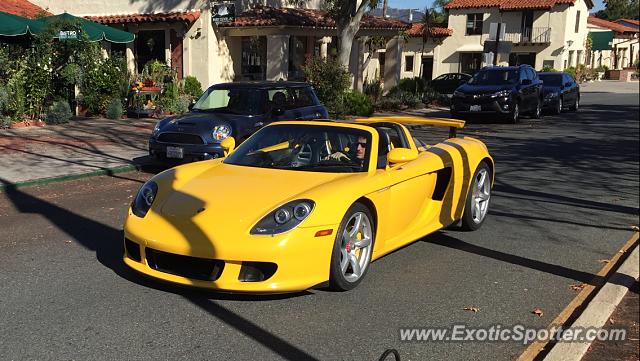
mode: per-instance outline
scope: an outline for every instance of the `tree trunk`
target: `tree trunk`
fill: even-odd
[[[339,42],[339,47],[338,62],[348,69],[351,54],[352,44],[356,34],[359,30],[361,21],[365,10],[369,3],[369,0],[362,0],[361,4],[357,6],[354,0],[352,3],[353,7],[345,7],[341,13],[339,19],[337,19],[337,26]]]
[[[382,15],[383,18],[386,18],[388,9],[388,0],[384,0],[383,4]]]

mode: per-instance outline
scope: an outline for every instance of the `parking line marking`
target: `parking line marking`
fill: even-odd
[[[640,232],[635,232],[632,236],[618,252],[612,256],[609,262],[601,269],[590,283],[585,286],[582,290],[560,313],[551,323],[547,328],[547,331],[564,325],[574,316],[580,316],[575,312],[579,311],[582,312],[588,303],[605,283],[619,264],[623,255],[628,255],[630,250],[637,244],[640,236]],[[530,361],[538,359],[539,356],[546,353],[550,349],[546,349],[550,341],[536,341],[528,346],[522,354],[518,357],[517,361]]]

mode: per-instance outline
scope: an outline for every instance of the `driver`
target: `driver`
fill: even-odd
[[[365,158],[367,145],[367,138],[360,136],[357,141],[355,149],[355,154],[351,154],[350,153],[351,157],[341,152],[336,152],[325,157],[324,160],[345,160],[350,161],[355,158],[360,166],[363,166]]]

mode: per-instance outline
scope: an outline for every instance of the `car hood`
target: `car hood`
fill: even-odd
[[[511,91],[513,89],[513,85],[484,85],[480,86],[467,84],[466,83],[457,88],[457,91],[462,92],[466,94],[477,94],[494,93],[500,91],[507,90]]]
[[[223,123],[227,123],[233,126],[239,122],[249,122],[253,120],[258,121],[258,117],[251,115],[244,115],[206,112],[190,112],[183,115],[165,119],[160,125],[160,132],[184,132],[197,134],[210,133],[214,126]]]
[[[226,228],[235,229],[247,229],[251,227],[276,207],[292,200],[304,197],[305,192],[337,179],[352,176],[356,173],[329,173],[279,170],[232,165],[220,163],[184,181],[174,182],[160,207],[160,214],[174,223],[188,221],[195,216],[208,215]]]

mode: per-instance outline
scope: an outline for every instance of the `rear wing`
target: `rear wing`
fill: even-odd
[[[449,138],[456,138],[457,129],[462,129],[465,125],[465,121],[456,119],[442,118],[428,118],[416,116],[381,116],[379,117],[373,117],[356,119],[356,123],[367,124],[381,122],[388,122],[397,123],[405,125],[427,125],[445,127],[449,127]]]

